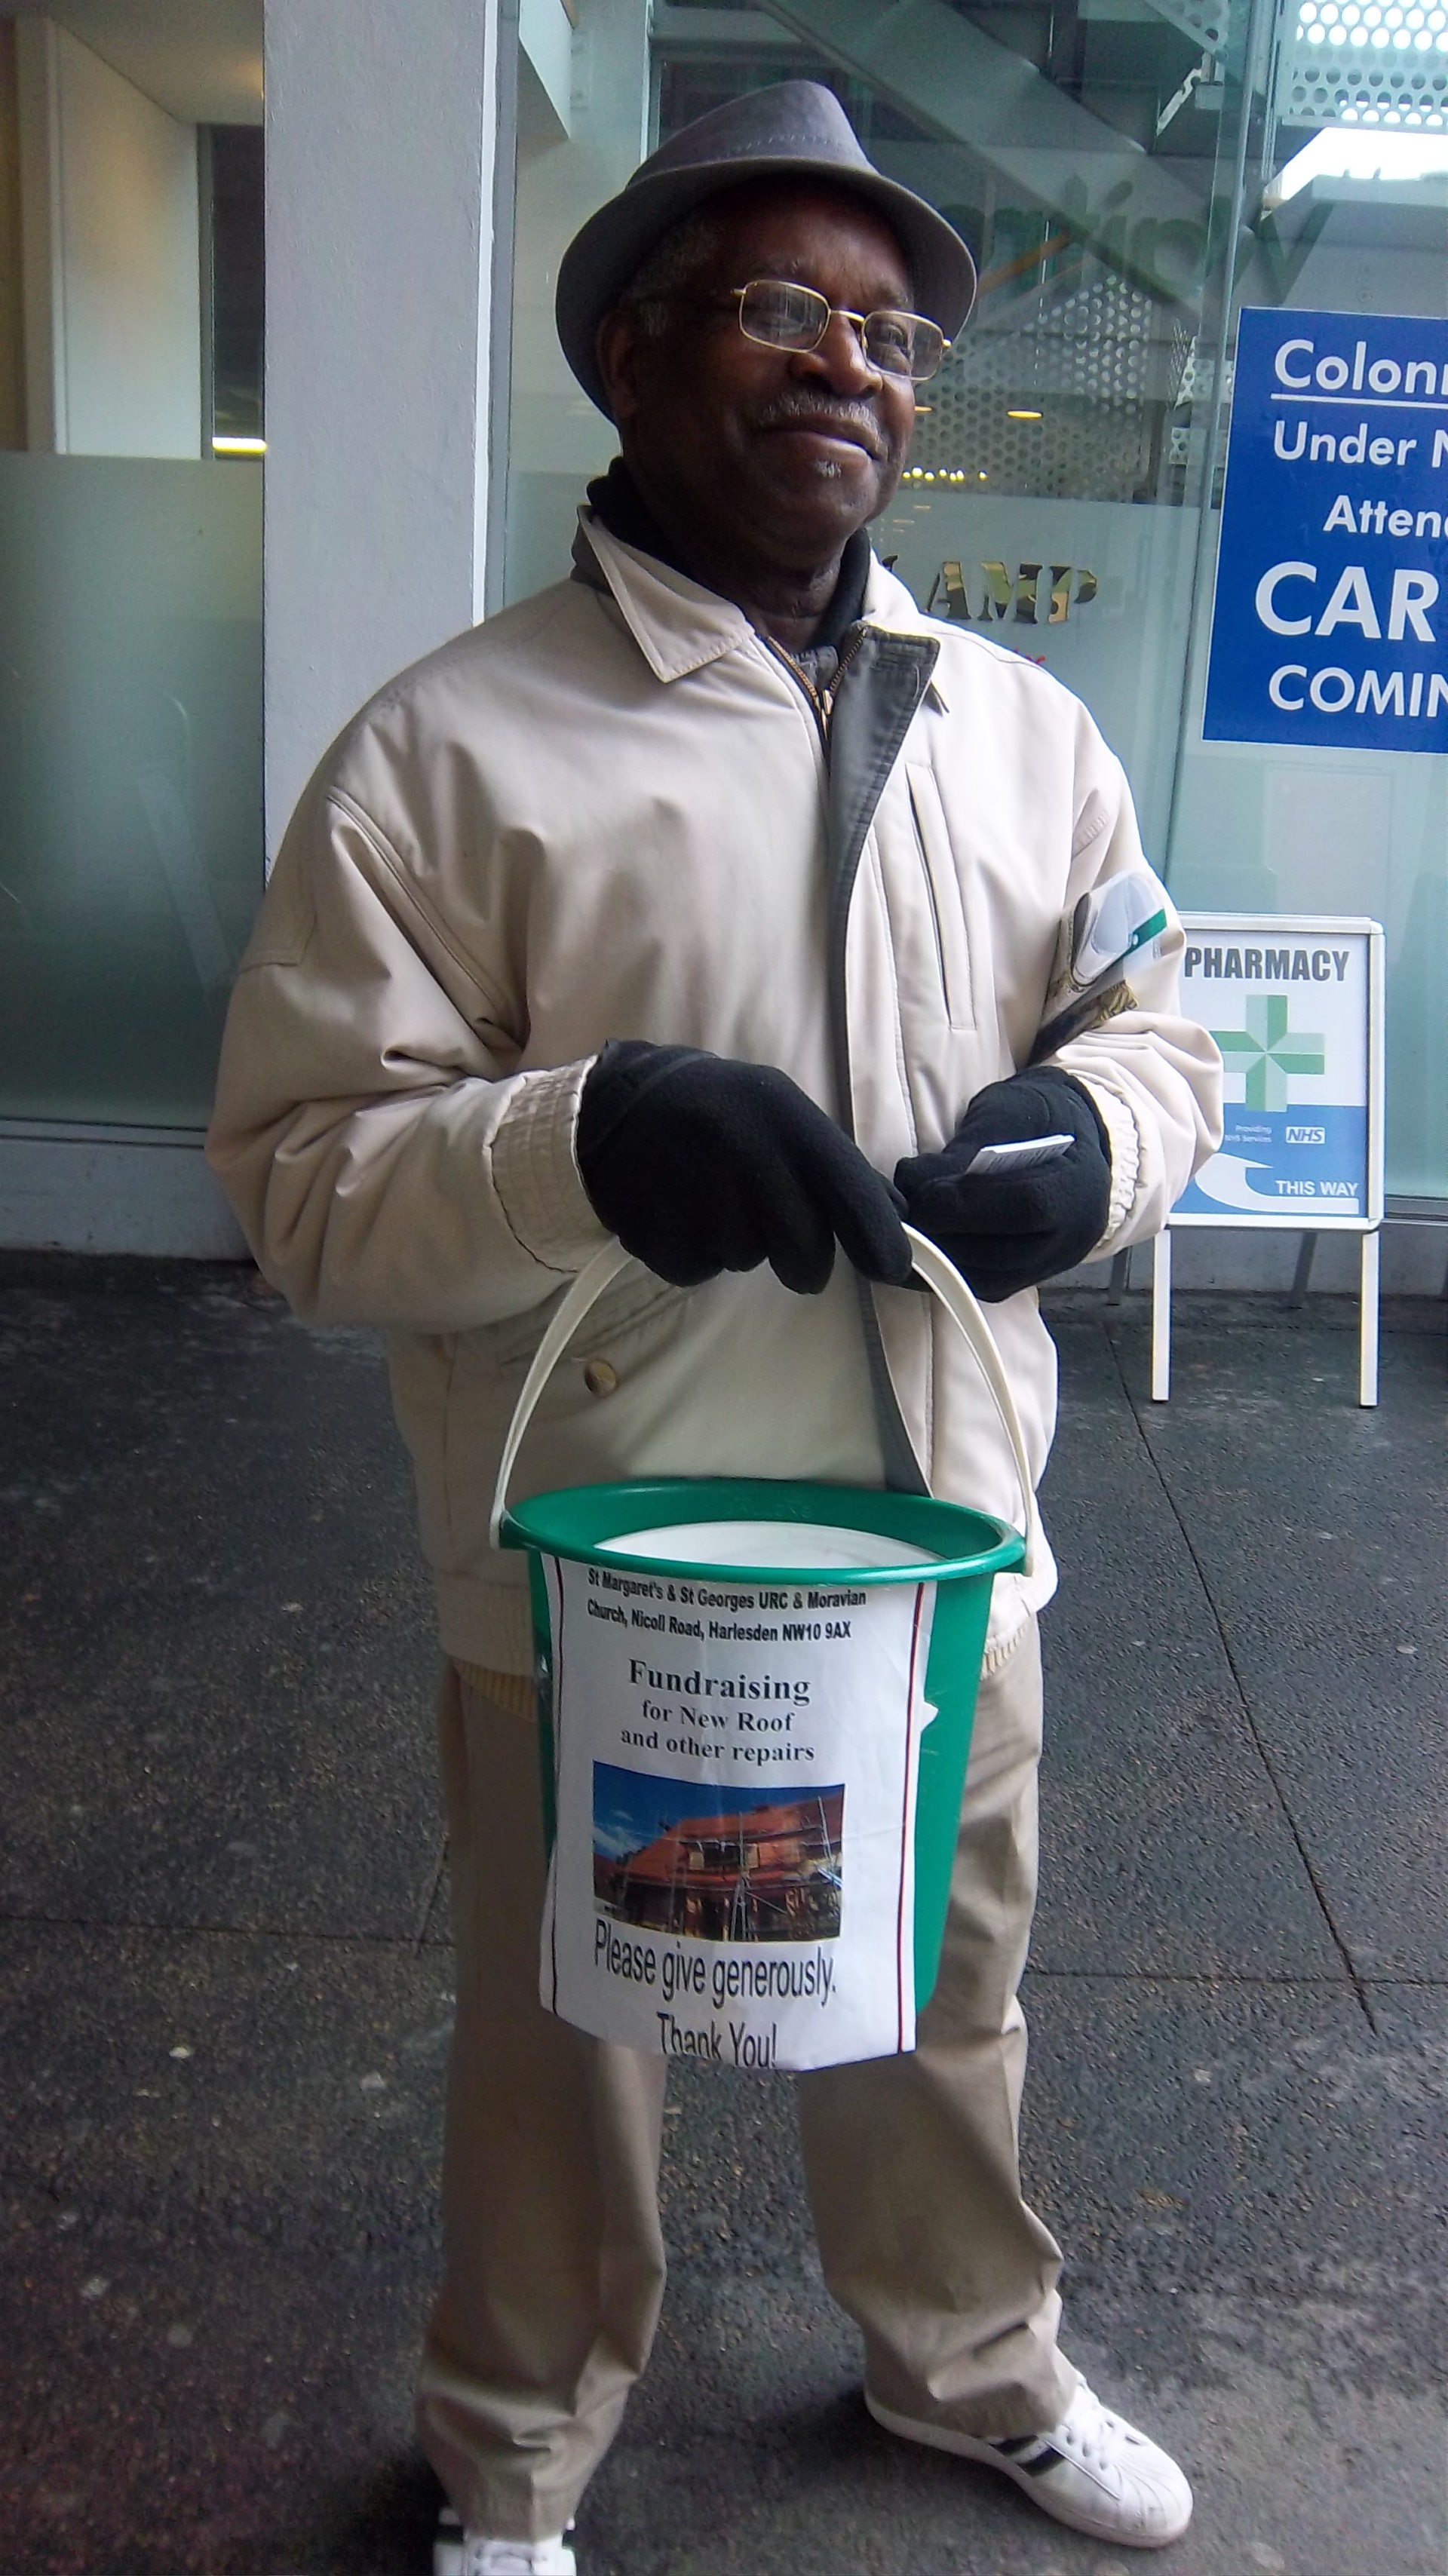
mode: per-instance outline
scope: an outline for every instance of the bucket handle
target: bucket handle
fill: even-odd
[[[1034,1574],[1041,1534],[1039,1518],[1024,1437],[1008,1381],[994,1339],[977,1299],[946,1256],[925,1236],[906,1225],[916,1270],[967,1342],[991,1396],[1014,1463],[1024,1505],[1025,1577]],[[502,1450],[490,1518],[490,1541],[497,1546],[512,1471],[534,1410],[563,1351],[594,1305],[634,1257],[615,1239],[602,1248],[572,1282],[545,1333],[523,1383]]]

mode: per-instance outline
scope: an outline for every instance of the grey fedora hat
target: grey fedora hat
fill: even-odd
[[[969,314],[976,292],[976,267],[964,240],[927,201],[873,168],[836,96],[820,84],[802,80],[781,83],[732,99],[695,120],[644,161],[619,193],[594,213],[571,242],[560,265],[556,299],[557,328],[565,355],[580,384],[606,416],[610,409],[594,356],[597,329],[651,249],[672,225],[708,198],[749,181],[772,176],[815,179],[845,188],[873,206],[893,229],[910,263],[914,303],[952,338]]]

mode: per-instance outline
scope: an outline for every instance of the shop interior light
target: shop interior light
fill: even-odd
[[[213,453],[220,456],[260,456],[266,454],[266,441],[263,437],[226,434],[216,434],[212,436],[211,445]]]
[[[1007,410],[1007,418],[1016,421],[1040,421],[1043,417],[1041,410],[1020,408],[1012,408]]]
[[[1289,201],[1315,178],[1343,178],[1386,183],[1419,180],[1448,172],[1448,133],[1403,132],[1337,127],[1320,130],[1281,170],[1267,188],[1263,203],[1269,211]],[[1437,0],[1443,29],[1436,41],[1448,52],[1448,6]]]

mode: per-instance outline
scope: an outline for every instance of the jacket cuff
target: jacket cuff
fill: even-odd
[[[506,1220],[523,1248],[544,1267],[574,1275],[611,1238],[586,1194],[576,1160],[575,1141],[579,1104],[585,1082],[596,1057],[561,1067],[522,1075],[515,1096],[491,1143],[493,1183]]]
[[[1135,1201],[1141,1158],[1140,1136],[1135,1117],[1127,1104],[1109,1090],[1076,1074],[1075,1078],[1088,1094],[1106,1130],[1111,1158],[1111,1184],[1107,1224],[1095,1250],[1088,1258],[1094,1258],[1107,1251],[1129,1215]]]

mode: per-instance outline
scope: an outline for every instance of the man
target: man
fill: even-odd
[[[1084,897],[1142,863],[1125,780],[1082,709],[1041,670],[980,637],[933,624],[872,558],[864,531],[896,491],[923,382],[974,294],[969,253],[935,211],[871,169],[829,93],[795,82],[716,109],[655,156],[574,242],[559,277],[559,327],[575,373],[617,425],[623,455],[582,512],[574,578],[448,645],[382,692],[325,758],[290,829],[232,1006],[211,1149],[263,1266],[304,1316],[385,1326],[449,1660],[441,1714],[459,1964],[444,2173],[446,2269],[422,2368],[418,2424],[463,2528],[437,2549],[439,2576],[558,2576],[575,2564],[563,2534],[648,2354],[664,2281],[655,2191],[664,2065],[556,2022],[536,2000],[543,1860],[522,1565],[487,1549],[490,1487],[522,1371],[561,1289],[612,1231],[641,1259],[552,1386],[525,1444],[519,1491],[646,1473],[764,1473],[922,1487],[1011,1514],[1010,1470],[974,1379],[908,1283],[902,1205],[986,1293],[1039,1474],[1052,1430],[1055,1368],[1033,1287],[1085,1254],[1149,1236],[1219,1132],[1211,1042],[1175,1015],[1175,922],[1103,1020],[1030,1072],[1061,922]],[[1001,2469],[1059,2520],[1112,2541],[1160,2546],[1186,2527],[1191,2493],[1166,2456],[1101,2408],[1056,2346],[1058,2248],[1020,2198],[1015,2141],[1025,2037],[1016,1998],[1033,1900],[1040,1692],[1035,1620],[1055,1577],[998,1582],[940,1982],[912,2053],[800,2079],[804,2157],[827,2283],[864,2331],[867,2405],[890,2431]],[[979,1147],[1055,1134],[1071,1144],[1035,1173],[972,1174]]]

